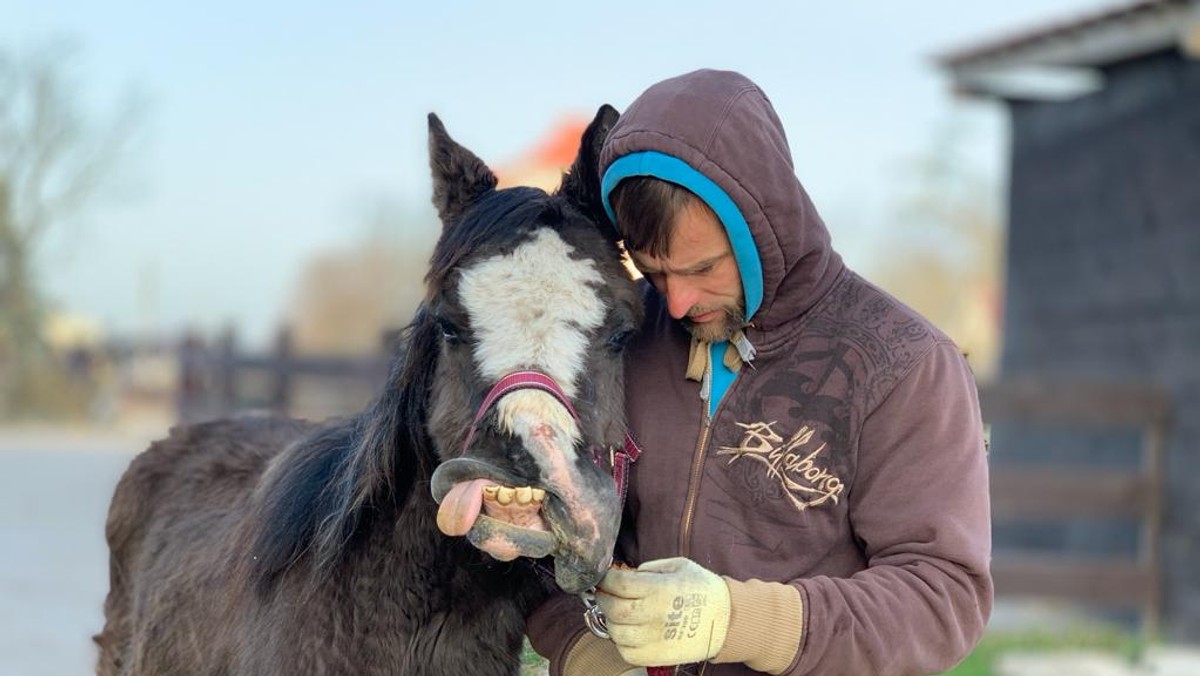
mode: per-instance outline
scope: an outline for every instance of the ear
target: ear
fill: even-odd
[[[431,112],[428,117],[430,165],[433,179],[433,192],[432,201],[445,228],[456,221],[468,207],[481,196],[494,188],[497,183],[495,175],[479,158],[453,140],[447,133],[440,119]]]
[[[600,194],[599,155],[607,137],[620,115],[612,106],[605,104],[600,107],[595,117],[583,134],[580,149],[574,162],[563,178],[557,194],[566,198],[583,211],[586,215],[595,220],[608,237],[619,238],[602,205]]]

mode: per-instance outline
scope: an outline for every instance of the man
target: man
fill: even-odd
[[[969,653],[982,633],[992,602],[987,468],[974,380],[955,344],[918,315],[846,268],[794,171],[783,128],[765,94],[747,78],[732,72],[698,71],[653,85],[628,108],[608,137],[599,161],[604,202],[634,262],[647,278],[647,322],[628,353],[627,408],[632,431],[644,451],[632,471],[617,558],[635,568],[612,568],[596,596],[607,618],[611,641],[594,636],[585,629],[578,600],[560,595],[531,616],[527,634],[556,674],[618,674],[637,666],[705,664],[679,673],[918,674],[946,670]]]

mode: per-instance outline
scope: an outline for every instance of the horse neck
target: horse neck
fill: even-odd
[[[428,477],[423,477],[414,482],[414,490],[392,514],[380,513],[367,527],[357,548],[344,558],[342,580],[348,593],[375,594],[380,592],[378,585],[390,587],[402,596],[417,591],[426,598],[418,605],[428,610],[444,611],[451,607],[476,607],[501,601],[500,596],[519,606],[522,613],[532,610],[540,596],[542,581],[536,578],[531,562],[500,562],[469,544],[465,538],[446,536],[436,525],[437,505],[427,491]],[[418,614],[423,611],[409,609]]]
[[[358,552],[348,557],[366,563],[367,573],[374,574],[374,569],[385,568],[396,571],[426,570],[447,564],[452,542],[436,528],[436,505],[428,495],[422,493],[421,488],[428,485],[428,480],[417,479],[413,490],[400,505],[395,505],[393,514],[381,513],[368,525]]]

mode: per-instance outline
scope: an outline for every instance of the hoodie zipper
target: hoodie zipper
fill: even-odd
[[[702,401],[703,412],[701,433],[695,450],[692,469],[689,479],[689,487],[685,502],[685,509],[680,539],[680,555],[690,559],[690,540],[696,502],[698,498],[699,488],[706,448],[708,443],[713,419],[718,416],[728,396],[736,387],[742,378],[742,373],[738,373],[723,394],[716,410],[710,415],[708,401]],[[700,666],[700,676],[706,673],[708,662],[702,662]],[[680,666],[675,666],[672,673],[678,674]],[[752,367],[748,362],[743,368]]]
[[[703,465],[705,451],[711,428],[711,419],[707,411],[708,403],[704,401],[705,412],[703,425],[698,443],[695,449],[692,470],[690,475],[688,492],[685,504],[685,510],[680,542],[681,556],[690,557],[690,536],[696,502],[698,498],[699,486]]]
[[[690,537],[706,451],[711,431],[712,421],[720,412],[729,395],[741,380],[742,374],[738,373],[723,394],[716,410],[710,416],[708,401],[702,401],[703,411],[703,423],[698,443],[694,452],[692,469],[689,478],[689,485],[685,503],[684,516],[680,536],[680,555],[690,559]]]
[[[699,492],[699,486],[713,419],[720,410],[721,406],[724,402],[724,396],[713,415],[708,414],[708,402],[703,402],[704,411],[703,424],[699,440],[695,450],[687,497],[680,543],[681,556],[690,558],[690,540],[695,508]],[[701,662],[699,676],[704,676],[709,662]],[[737,381],[737,377],[726,391],[726,395],[732,390]],[[678,675],[680,666],[676,665],[672,673]]]

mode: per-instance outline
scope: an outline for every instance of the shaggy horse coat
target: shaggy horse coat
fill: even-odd
[[[436,117],[430,115],[430,147],[435,203],[444,227],[427,275],[427,297],[406,332],[382,392],[362,415],[321,425],[278,417],[245,417],[176,428],[133,461],[116,489],[106,525],[112,563],[97,673],[102,675],[239,674],[294,676],[300,674],[516,674],[525,616],[551,587],[529,559],[499,562],[469,544],[491,537],[551,536],[480,515],[467,538],[445,536],[437,527],[438,507],[430,493],[435,469],[443,467],[442,492],[470,481],[545,490],[540,519],[552,537],[557,585],[572,593],[595,583],[608,562],[619,516],[611,477],[593,461],[593,450],[618,445],[624,440],[622,346],[640,320],[641,307],[597,198],[596,155],[617,114],[606,105],[586,131],[577,161],[553,196],[532,188],[495,189],[496,177],[478,158],[451,140]],[[473,416],[490,387],[508,371],[533,368],[554,378],[580,413],[577,420],[545,392],[526,390],[507,395],[483,418],[469,449],[464,447]]]

